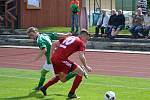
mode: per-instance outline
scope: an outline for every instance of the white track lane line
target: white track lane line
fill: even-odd
[[[149,56],[150,52],[146,51],[137,51],[123,50],[108,50],[94,49],[86,49],[86,51],[91,52],[100,52],[113,53],[121,53],[134,54],[148,54]],[[0,48],[21,48],[26,49],[27,48],[34,49],[38,49],[38,47],[34,46],[19,46],[5,45],[1,45]]]

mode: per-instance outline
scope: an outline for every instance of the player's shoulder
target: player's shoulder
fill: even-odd
[[[45,33],[40,33],[39,35],[39,39],[40,38],[48,35]]]
[[[45,39],[46,36],[49,36],[45,33],[40,33],[37,39],[37,41],[43,41],[41,40]]]
[[[40,33],[41,36],[47,36],[49,34],[45,33]]]

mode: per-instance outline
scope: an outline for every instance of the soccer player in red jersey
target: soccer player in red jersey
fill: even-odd
[[[44,93],[42,94],[46,95],[46,89],[50,86],[56,83],[60,80],[61,82],[65,82],[74,77],[75,75],[75,78],[71,89],[69,93],[68,94],[68,98],[78,98],[75,93],[76,90],[80,84],[82,80],[82,78],[86,73],[84,69],[86,69],[89,73],[92,70],[91,67],[88,66],[86,62],[85,53],[85,49],[87,41],[89,38],[89,34],[87,30],[83,29],[82,29],[79,36],[78,37],[72,36],[65,38],[67,39],[62,39],[53,43],[52,45],[51,52],[51,61],[53,65],[56,76],[50,80],[42,87],[39,89]],[[69,60],[69,59],[67,58],[76,52],[78,52],[80,60],[83,65],[82,67],[75,63]]]

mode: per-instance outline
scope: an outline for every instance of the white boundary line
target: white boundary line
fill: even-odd
[[[38,47],[34,46],[19,46],[7,45],[0,45],[0,48],[23,48],[24,49],[28,48],[31,49],[29,48],[34,49],[38,49]]]
[[[150,52],[146,51],[131,51],[127,50],[129,51],[125,50],[108,50],[94,49],[86,49],[86,51],[91,52],[100,52],[113,53],[121,53],[134,54],[146,54],[150,55]],[[0,45],[0,48],[21,48],[25,49],[29,48],[30,49],[38,49],[38,47],[34,46],[19,46],[5,45]]]
[[[130,89],[143,90],[150,90],[150,88],[142,87],[137,87],[139,88],[135,87],[130,87],[121,85],[109,84],[97,83],[83,82],[82,84],[90,85],[95,86],[104,86],[111,87],[124,88]],[[4,75],[0,75],[2,77],[16,78],[27,79],[29,79],[34,80],[32,79],[37,80],[38,80],[38,78],[34,78],[21,76],[14,76]]]
[[[146,54],[150,55],[150,52],[144,51],[134,51],[120,50],[102,50],[92,49],[88,49],[85,51],[92,52],[100,52],[113,53],[121,53],[134,54]]]

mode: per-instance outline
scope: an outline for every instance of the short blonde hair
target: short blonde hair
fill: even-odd
[[[35,27],[29,27],[26,32],[27,34],[31,32],[38,32],[38,29]]]
[[[81,34],[85,34],[89,36],[90,36],[89,32],[85,29],[81,29],[80,34],[83,35]]]

